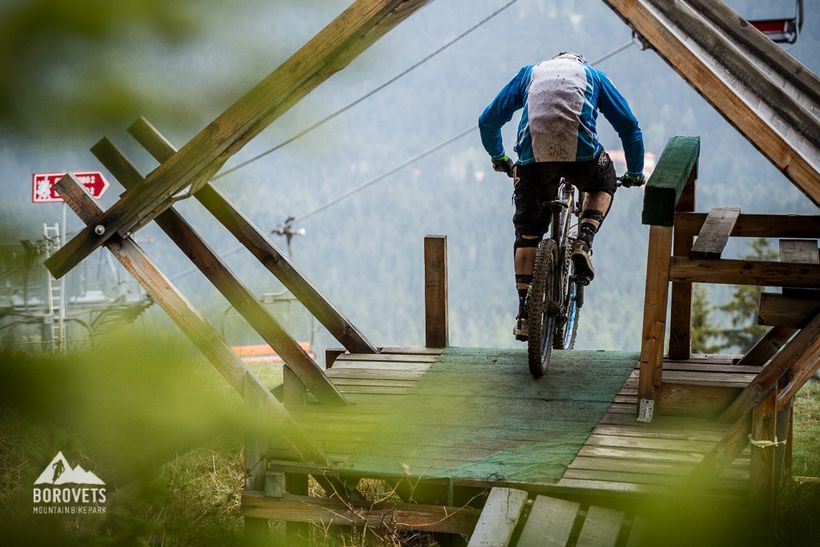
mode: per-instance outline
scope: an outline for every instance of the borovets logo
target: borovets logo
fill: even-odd
[[[58,453],[34,482],[33,495],[33,513],[38,514],[88,514],[105,512],[106,494],[105,483],[91,471],[84,470],[79,464],[72,468],[61,452]]]

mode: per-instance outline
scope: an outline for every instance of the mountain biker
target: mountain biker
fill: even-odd
[[[582,55],[571,52],[561,52],[550,60],[523,67],[501,91],[480,116],[479,123],[482,144],[491,157],[493,168],[514,178],[515,231],[514,256],[516,286],[519,298],[519,309],[514,332],[517,340],[528,340],[526,296],[531,283],[537,247],[550,225],[549,201],[553,201],[561,176],[588,194],[580,222],[578,239],[572,245],[572,257],[578,283],[586,285],[595,277],[591,259],[593,240],[607,214],[617,185],[615,172],[611,160],[599,142],[596,131],[596,120],[599,109],[618,133],[626,155],[627,173],[620,179],[625,187],[643,185],[644,148],[641,130],[627,103],[605,73],[589,65]],[[523,112],[518,129],[515,150],[519,159],[514,163],[505,153],[500,129],[523,107]]]

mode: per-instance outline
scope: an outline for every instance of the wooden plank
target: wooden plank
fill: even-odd
[[[677,282],[672,284],[671,292],[669,357],[673,359],[685,359],[690,356],[691,344],[691,318],[692,284],[687,282]],[[677,204],[675,212],[694,211],[696,203],[695,189],[696,185],[696,171],[693,170]],[[674,227],[673,256],[686,256],[691,250],[694,234],[680,230]]]
[[[155,219],[158,225],[178,247],[208,279],[254,329],[282,358],[286,364],[322,403],[345,404],[345,399],[327,378],[319,367],[300,345],[285,330],[261,304],[258,300],[231,272],[218,256],[200,237],[187,221],[173,209],[169,208]],[[145,183],[137,170],[111,141],[104,138],[92,147],[92,152],[128,190]]]
[[[300,273],[286,256],[279,251],[263,232],[238,211],[233,206],[223,195],[209,185],[193,195],[219,222],[263,264],[348,351],[359,353],[376,353],[377,351],[359,330]],[[128,128],[129,133],[161,163],[170,159],[178,151],[159,131],[144,118],[141,117]]]
[[[425,290],[425,343],[426,347],[442,348],[448,346],[448,294],[447,271],[447,240],[445,235],[427,235],[424,240],[424,268]]]
[[[740,214],[731,234],[734,237],[757,237],[778,238],[782,237],[801,238],[820,238],[820,215],[772,214]],[[698,213],[680,212],[675,214],[675,228],[683,230],[689,233],[698,233],[706,219],[707,213]]]
[[[786,343],[794,334],[797,330],[792,328],[782,327],[773,327],[752,347],[744,357],[739,360],[736,366],[740,366],[759,367],[765,365]]]
[[[807,240],[781,239],[779,242],[779,248],[780,258],[782,262],[815,264],[820,264],[820,255],[818,252],[817,240]]]
[[[636,516],[633,521],[629,536],[627,540],[626,547],[641,547],[647,545],[647,526],[645,518]]]
[[[705,418],[717,418],[735,400],[746,384],[738,384],[734,387],[730,387],[710,385],[697,385],[689,383],[675,383],[664,381],[661,386],[661,392],[658,412],[662,415],[675,416],[683,416]]]
[[[705,453],[709,451],[713,448],[715,443],[708,441],[682,440],[650,438],[644,437],[630,437],[592,434],[586,441],[587,446],[619,447],[638,448],[649,450],[672,450],[695,453]]]
[[[297,52],[202,130],[173,156],[149,175],[148,183],[130,192],[96,220],[96,224],[87,227],[49,258],[47,266],[57,278],[61,277],[115,234],[126,236],[151,220],[171,204],[170,198],[189,185],[195,190],[209,179],[224,162],[313,89],[333,74],[344,67],[377,39],[425,4],[427,0],[357,0]],[[103,231],[102,235],[94,235],[98,225]]]
[[[672,227],[652,225],[650,228],[647,264],[647,276],[644,303],[642,344],[640,358],[639,401],[651,401],[653,406],[659,401],[662,371],[663,351],[667,310],[667,298],[669,286],[669,270],[672,245]],[[651,421],[654,412],[649,412],[647,416],[641,417],[643,421]]]
[[[820,367],[820,351],[815,343],[815,350],[807,353],[799,357],[790,370],[788,376],[788,381],[779,390],[777,401],[777,408],[778,412],[790,404],[793,398],[797,393],[816,373]]]
[[[537,496],[534,502],[516,547],[564,547],[568,545],[571,533],[580,507],[578,503],[545,496]]]
[[[377,354],[369,354],[351,353],[339,355],[337,359],[339,363],[351,361],[375,361],[383,363],[385,368],[388,369],[392,367],[392,362],[430,363],[436,362],[440,359],[440,355],[412,354],[397,353],[389,354],[381,352]]]
[[[723,70],[704,59],[701,51],[684,37],[677,35],[665,24],[658,19],[657,13],[644,2],[636,2],[632,0],[604,0],[608,5],[657,52],[660,56],[719,112],[816,203],[820,203],[820,177],[807,158],[793,147],[798,143],[787,141],[771,121],[760,116],[754,105],[742,99],[735,90],[732,83],[724,78]],[[677,9],[679,3],[667,3]]]
[[[725,284],[794,287],[820,287],[820,264],[795,264],[776,262],[729,259],[713,260],[698,260],[680,257],[673,257],[671,261],[671,280]]]
[[[648,461],[636,461],[632,459],[579,456],[569,465],[567,469],[598,471],[610,471],[641,474],[646,475],[656,475],[682,477],[687,476],[693,471],[694,464],[690,462],[682,462],[672,463]],[[719,476],[729,479],[747,480],[749,475],[748,468],[748,461],[741,461],[737,460]]]
[[[297,456],[320,463],[327,462],[324,454],[306,436],[281,404],[268,391],[199,313],[150,260],[133,240],[116,237],[107,239],[106,246],[112,253],[171,318],[240,395],[260,404],[274,428],[280,428]],[[62,178],[54,187],[85,224],[93,224],[102,213],[98,206],[85,192],[76,180],[69,174]]]
[[[760,301],[757,322],[762,325],[785,327],[795,329],[804,328],[820,311],[820,292],[816,299],[796,298],[774,293],[763,292],[760,296]]]
[[[776,491],[774,477],[774,446],[755,446],[755,442],[763,441],[776,442],[776,436],[776,402],[777,394],[775,390],[752,410],[752,447],[750,465],[749,495],[752,508],[761,515],[769,516],[773,515]]]
[[[642,212],[642,223],[647,225],[673,227],[676,205],[692,173],[697,171],[697,164],[700,148],[700,137],[687,137],[677,136],[669,139],[646,186]]]
[[[575,547],[614,547],[617,541],[621,526],[625,517],[624,513],[612,509],[595,506],[590,506]]]
[[[690,259],[716,259],[720,258],[740,213],[740,208],[725,207],[721,208],[713,208],[708,215],[689,254]]]
[[[282,498],[266,498],[260,493],[246,493],[242,496],[241,513],[247,517],[251,517],[284,520],[291,522],[310,522],[325,525],[366,526],[373,529],[410,530],[466,534],[472,531],[478,521],[480,510],[469,507],[454,507],[399,503],[392,502],[375,504],[362,508],[353,507],[338,500],[316,497],[288,495]]]
[[[526,504],[528,495],[526,491],[516,489],[495,487],[491,490],[471,537],[467,547],[504,547],[508,546]]]
[[[585,445],[579,451],[578,455],[596,458],[619,458],[637,462],[681,463],[696,464],[704,459],[704,454],[699,452],[671,450],[649,450],[639,447],[609,447]],[[743,441],[748,441],[744,435]],[[746,434],[750,431],[747,427]]]
[[[800,362],[813,363],[820,359],[820,314],[810,322],[808,326],[795,335],[781,350],[761,371],[755,379],[739,394],[737,398],[720,416],[721,421],[733,422],[749,411],[755,404],[757,398],[761,395],[765,396],[774,386],[783,373]]]
[[[601,469],[587,470],[569,468],[561,478],[581,480],[590,480],[607,481],[683,488],[689,479],[681,476],[672,476],[661,474],[647,474],[635,472],[606,471]],[[745,490],[747,486],[748,476],[743,478],[719,479],[713,480],[709,486],[710,489],[727,490]]]
[[[754,55],[757,61],[765,64],[814,101],[820,104],[820,79],[777,44],[764,35],[724,3],[707,0],[688,0],[690,4],[719,28],[731,39],[733,43],[741,47],[745,53]]]

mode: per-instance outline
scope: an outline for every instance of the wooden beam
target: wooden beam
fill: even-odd
[[[644,302],[642,346],[641,346],[638,396],[639,404],[639,420],[644,421],[651,421],[659,399],[662,376],[662,366],[669,282],[669,269],[672,246],[672,227],[652,225],[650,228],[647,264],[647,275]]]
[[[820,216],[815,215],[777,214],[745,214],[741,213],[731,233],[732,237],[761,237],[774,238],[781,237],[804,238],[820,238]],[[675,228],[696,234],[701,228],[707,217],[707,213],[685,212],[675,213]]]
[[[753,104],[742,99],[719,67],[712,66],[712,62],[704,56],[702,50],[688,41],[685,36],[678,35],[664,22],[660,22],[656,8],[649,6],[648,0],[604,0],[634,30],[681,76],[775,165],[817,204],[820,200],[820,178],[816,168],[808,160],[806,156],[794,148],[796,139],[788,141],[778,131],[774,124],[760,115]],[[675,2],[676,8],[681,2]]]
[[[801,357],[799,361],[790,369],[789,374],[788,382],[778,390],[777,407],[778,412],[782,410],[791,404],[793,398],[802,387],[813,377],[820,367],[820,349],[816,349],[813,353],[807,354]]]
[[[787,327],[797,329],[805,327],[820,311],[820,292],[815,299],[796,298],[780,294],[763,292],[760,296],[760,300],[757,323],[761,325]]]
[[[223,163],[275,120],[331,75],[343,68],[375,41],[425,4],[429,0],[357,0],[303,47],[202,130],[173,156],[150,174],[146,184],[128,193],[95,221],[96,225],[87,227],[47,260],[47,266],[55,277],[61,277],[92,252],[115,234],[127,236],[148,222],[172,204],[172,197],[188,186],[194,191],[207,182]]]
[[[694,171],[696,178],[697,164],[700,148],[700,139],[696,137],[687,137],[677,136],[669,139],[646,186],[642,212],[642,223],[648,225],[673,226],[676,204]]]
[[[669,354],[670,359],[689,359],[691,348],[691,321],[692,283],[686,282],[674,282],[672,286],[670,310],[670,331]],[[693,170],[676,206],[676,212],[694,211],[696,204],[696,172]],[[674,226],[673,255],[678,256],[687,256],[691,249],[694,233],[681,230],[676,226]]]
[[[761,445],[756,443],[773,443],[777,441],[776,434],[776,389],[754,408],[752,414],[752,444],[750,457],[749,480],[749,492],[751,507],[760,515],[767,517],[773,516],[775,495],[776,496],[774,473],[774,455],[775,447],[771,445]]]
[[[820,81],[814,73],[799,62],[782,48],[746,21],[723,2],[715,2],[711,0],[688,0],[690,4],[719,28],[736,44],[765,64],[816,103],[820,103]]]
[[[734,402],[720,415],[720,420],[731,422],[736,420],[750,410],[761,396],[768,396],[769,391],[773,389],[779,378],[790,368],[804,362],[814,363],[820,358],[820,314],[810,322],[808,326],[795,335],[761,371],[749,385],[745,388]]]
[[[563,547],[569,544],[570,537],[580,508],[579,503],[542,495],[536,497],[525,525],[518,541],[516,547],[541,547],[545,546],[556,547]]]
[[[767,332],[763,337],[758,340],[755,344],[736,364],[738,366],[762,366],[766,364],[772,356],[776,354],[797,331],[796,329],[785,327],[774,327]]]
[[[738,457],[748,445],[748,436],[751,432],[751,409],[748,409],[745,414],[739,417],[724,436],[693,470],[691,474],[692,479],[707,484],[713,479],[720,475],[722,471]]]
[[[584,547],[615,547],[625,516],[623,512],[608,508],[601,507],[593,505],[589,507],[585,520],[575,546]]]
[[[211,185],[206,185],[193,196],[266,267],[347,350],[353,353],[377,353],[376,348],[371,344],[357,327],[318,291],[275,246],[264,234]],[[128,132],[161,164],[171,158],[176,151],[173,145],[155,128],[146,119],[141,117],[128,128]]]
[[[523,490],[508,488],[496,487],[491,490],[469,542],[467,547],[505,547],[509,545],[516,527],[526,505],[528,493]]]
[[[740,208],[723,207],[725,208],[713,208],[708,215],[689,254],[690,259],[719,259],[729,239],[732,230],[740,213]]]
[[[779,242],[779,248],[780,258],[782,262],[815,264],[820,264],[820,253],[818,253],[818,246],[816,240],[781,239]]]
[[[478,520],[480,511],[470,507],[452,507],[388,502],[361,507],[354,507],[349,504],[333,499],[303,496],[287,495],[281,498],[267,498],[260,492],[255,493],[247,492],[242,496],[241,513],[247,517],[263,518],[293,522],[309,522],[330,525],[364,526],[375,529],[406,530],[467,534],[472,532]]]
[[[279,433],[287,440],[298,457],[326,465],[327,460],[322,451],[318,449],[293,420],[285,409],[258,380],[199,313],[150,260],[133,240],[115,237],[107,239],[106,246],[148,293],[164,310],[236,391],[250,401],[258,401],[272,426],[280,429]],[[85,192],[76,180],[69,173],[54,186],[66,202],[87,225],[93,225],[102,213],[98,206]]]
[[[424,240],[425,317],[426,347],[437,348],[445,348],[448,344],[448,304],[447,269],[447,253],[446,236],[440,235],[427,235]]]
[[[221,259],[199,236],[186,220],[170,207],[155,219],[158,225],[233,306],[237,311],[282,358],[289,369],[293,371],[320,402],[332,404],[346,404],[345,398],[329,380],[321,369],[305,351],[264,308],[258,300],[230,271]],[[92,147],[91,151],[128,190],[145,183],[137,170],[111,141],[104,138]]]
[[[809,288],[820,287],[820,265],[812,264],[793,264],[777,262],[743,260],[731,259],[709,260],[697,260],[680,257],[673,257],[671,261],[671,280],[722,284],[797,287],[805,287]]]

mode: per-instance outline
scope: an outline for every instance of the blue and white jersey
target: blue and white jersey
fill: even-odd
[[[623,144],[629,174],[638,175],[643,172],[644,150],[641,130],[625,99],[618,91],[605,73],[591,66],[572,54],[562,54],[551,60],[522,68],[479,117],[479,126],[483,145],[493,159],[504,156],[501,127],[512,119],[514,112],[523,108],[515,149],[518,156],[518,164],[537,162],[570,162],[594,160],[603,150],[596,132],[596,121],[599,109],[616,130]]]

